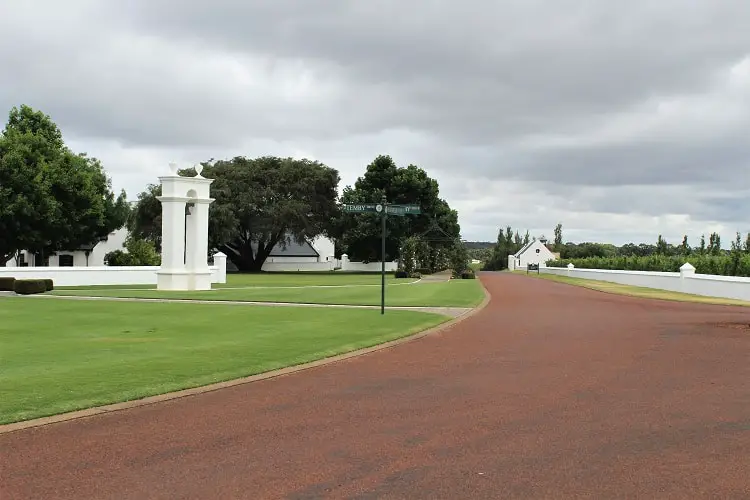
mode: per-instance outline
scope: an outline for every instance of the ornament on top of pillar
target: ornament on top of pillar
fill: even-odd
[[[169,164],[169,168],[172,175],[177,176],[178,174],[178,164],[175,162],[170,162]]]
[[[201,178],[202,176],[201,174],[203,170],[203,165],[199,163],[195,165],[196,176],[195,177]]]

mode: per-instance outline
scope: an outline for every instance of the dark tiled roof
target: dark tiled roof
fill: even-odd
[[[283,242],[278,243],[272,250],[268,257],[318,257],[319,254],[310,243],[306,241],[300,244],[293,240],[287,242],[285,249]],[[252,243],[253,252],[257,251],[257,244]]]

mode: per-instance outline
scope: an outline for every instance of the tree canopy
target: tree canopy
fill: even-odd
[[[278,244],[284,246],[294,241],[300,243],[305,239],[329,233],[338,210],[336,202],[338,185],[340,179],[338,171],[319,162],[310,160],[265,156],[253,159],[242,157],[203,164],[202,176],[215,179],[210,190],[215,200],[209,211],[209,243],[211,247],[223,251],[240,271],[260,271],[271,251]],[[160,195],[161,187],[152,185],[142,193],[128,222],[129,229],[136,237],[148,239],[160,247],[161,239],[161,207],[156,197]],[[180,171],[181,175],[196,175],[193,168]]]
[[[49,116],[23,104],[20,108],[12,108],[5,128],[0,136],[0,235],[0,266],[4,266],[6,261],[22,250],[51,253],[62,250],[73,250],[83,245],[97,242],[125,224],[129,209],[124,191],[118,197],[112,192],[111,183],[99,161],[84,154],[76,154],[66,147],[59,129]]]
[[[450,207],[447,202],[439,197],[439,186],[437,181],[429,177],[424,170],[414,165],[400,169],[389,155],[379,155],[368,165],[364,174],[351,186],[344,188],[341,199],[342,203],[365,203],[379,202],[384,194],[388,203],[420,205],[422,214],[388,218],[386,237],[386,260],[392,260],[399,257],[402,244],[409,237],[420,237],[430,249],[433,269],[442,251],[453,247],[460,238],[460,229],[457,212]],[[342,213],[337,224],[337,234],[341,251],[348,254],[350,259],[368,262],[381,260],[381,223],[379,214],[356,214]]]

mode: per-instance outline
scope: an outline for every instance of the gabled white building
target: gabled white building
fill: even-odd
[[[546,262],[550,260],[554,260],[559,258],[559,254],[551,251],[547,245],[547,239],[542,235],[539,239],[534,239],[524,246],[514,255],[508,256],[508,270],[512,270],[521,268],[524,269],[530,264],[537,264],[541,266],[545,266]]]
[[[124,227],[109,234],[106,239],[95,244],[85,245],[78,249],[66,251],[60,251],[51,255],[42,255],[23,250],[15,257],[6,262],[6,267],[91,267],[104,266],[104,256],[111,251],[123,249],[124,242],[128,234],[128,228]]]

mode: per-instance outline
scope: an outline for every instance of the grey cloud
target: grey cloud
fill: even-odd
[[[8,0],[0,24],[0,110],[23,102],[47,111],[77,143],[113,141],[134,151],[161,149],[160,157],[186,157],[186,151],[215,151],[216,158],[244,149],[248,155],[302,150],[338,168],[349,178],[378,153],[392,153],[399,164],[418,163],[440,180],[442,194],[470,208],[471,198],[484,194],[470,187],[469,179],[482,179],[486,190],[494,182],[512,181],[514,188],[497,196],[496,208],[467,209],[461,223],[492,240],[497,224],[552,226],[563,215],[610,237],[610,232],[596,221],[613,213],[647,217],[670,213],[687,213],[695,220],[739,224],[743,190],[750,188],[747,171],[750,154],[745,135],[750,119],[748,100],[735,102],[736,111],[747,119],[706,124],[696,120],[690,132],[656,130],[599,142],[589,139],[616,117],[651,100],[686,95],[722,96],[717,76],[750,52],[750,4],[742,0],[630,1],[582,0],[574,4],[539,1],[413,1],[345,2],[326,0],[255,2],[135,1],[109,4],[87,0],[45,3],[45,7],[18,0]],[[298,98],[279,89],[287,82],[303,85],[306,71],[314,81],[308,94]],[[121,159],[109,159],[131,183],[151,166],[128,170]],[[530,139],[563,135],[571,140],[564,148]],[[151,154],[133,154],[132,162],[151,161]],[[571,234],[590,234],[586,228],[570,228]]]

